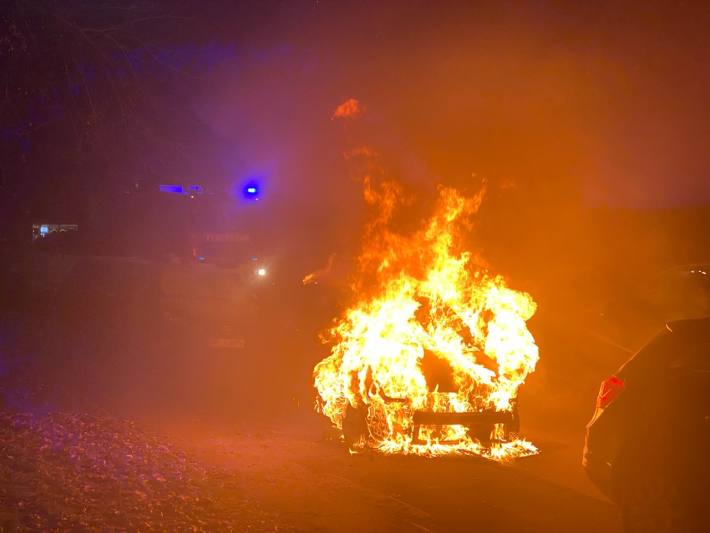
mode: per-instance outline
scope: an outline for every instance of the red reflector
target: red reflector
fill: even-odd
[[[602,382],[597,399],[597,408],[603,409],[609,406],[621,393],[625,387],[624,381],[614,375],[613,375]]]

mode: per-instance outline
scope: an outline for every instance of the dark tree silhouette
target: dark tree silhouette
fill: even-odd
[[[44,202],[67,204],[67,196],[81,198],[100,189],[130,187],[151,176],[179,169],[190,151],[184,147],[198,132],[203,139],[208,134],[184,103],[184,97],[199,80],[203,66],[195,51],[204,41],[193,31],[194,21],[189,15],[189,5],[178,2],[119,2],[108,0],[9,0],[0,18],[0,154],[0,182],[3,204],[26,206],[29,199],[44,198]],[[37,188],[45,189],[45,194],[37,194]]]

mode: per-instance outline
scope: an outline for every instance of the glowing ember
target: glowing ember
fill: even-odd
[[[363,111],[363,107],[361,103],[356,99],[350,98],[338,106],[334,112],[332,118],[336,119],[355,118],[360,116]]]
[[[537,308],[530,295],[509,288],[502,277],[489,274],[471,253],[461,249],[460,238],[480,204],[483,194],[468,199],[452,188],[441,188],[434,214],[412,235],[406,236],[390,230],[391,220],[402,195],[396,183],[364,178],[364,198],[376,214],[367,229],[357,277],[351,286],[358,299],[330,331],[333,344],[330,356],[318,363],[313,372],[318,397],[317,406],[341,431],[351,449],[374,448],[386,453],[411,453],[429,455],[452,453],[472,453],[499,460],[537,453],[534,445],[517,437],[516,392],[538,362],[538,349],[526,324]]]

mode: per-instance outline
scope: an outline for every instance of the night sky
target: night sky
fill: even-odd
[[[279,5],[265,24],[248,28],[250,48],[215,69],[215,83],[210,83],[196,102],[210,125],[245,148],[254,165],[278,165],[292,156],[327,157],[327,144],[313,147],[333,134],[325,119],[333,105],[348,97],[359,97],[370,108],[369,129],[360,134],[396,161],[406,179],[466,181],[472,172],[502,183],[529,183],[553,196],[571,188],[586,206],[675,207],[710,203],[710,180],[707,175],[710,122],[704,103],[710,79],[709,47],[705,29],[710,21],[710,10],[701,2],[599,2],[573,5],[561,2],[510,2],[480,3],[384,2],[375,7],[339,2],[295,3]]]
[[[306,205],[321,204],[323,195],[338,205],[358,192],[349,181],[339,152],[349,143],[372,144],[387,160],[393,175],[428,191],[437,182],[467,185],[474,174],[505,190],[523,188],[538,203],[644,208],[707,205],[710,201],[710,180],[707,176],[710,123],[705,103],[710,74],[707,30],[710,10],[701,2],[422,2],[303,1],[285,2],[178,2],[166,8],[176,13],[175,22],[158,27],[148,20],[134,29],[141,39],[128,40],[116,54],[115,77],[151,78],[150,110],[157,141],[126,133],[127,156],[114,150],[115,160],[99,171],[130,182],[130,175],[153,173],[165,179],[185,177],[226,189],[252,175],[264,178],[273,196]],[[73,97],[99,83],[78,75],[68,81],[72,89],[46,110],[8,117],[9,104],[4,107],[2,141],[11,158],[42,160],[48,151],[36,139],[53,135],[35,126],[61,121]],[[358,128],[345,132],[329,118],[335,106],[351,96],[365,103],[369,112]],[[49,94],[68,80],[43,79],[39,68],[31,84]],[[63,181],[57,164],[48,173]],[[76,71],[92,71],[88,59]]]

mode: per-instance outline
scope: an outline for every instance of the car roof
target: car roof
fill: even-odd
[[[618,374],[627,376],[662,371],[666,368],[667,363],[672,356],[679,351],[698,344],[705,344],[710,342],[710,317],[695,319],[687,319],[668,322],[664,328],[619,368]]]
[[[665,327],[676,336],[680,335],[680,336],[692,338],[699,340],[710,340],[710,317],[703,317],[705,318],[691,319],[687,319],[668,322]]]

